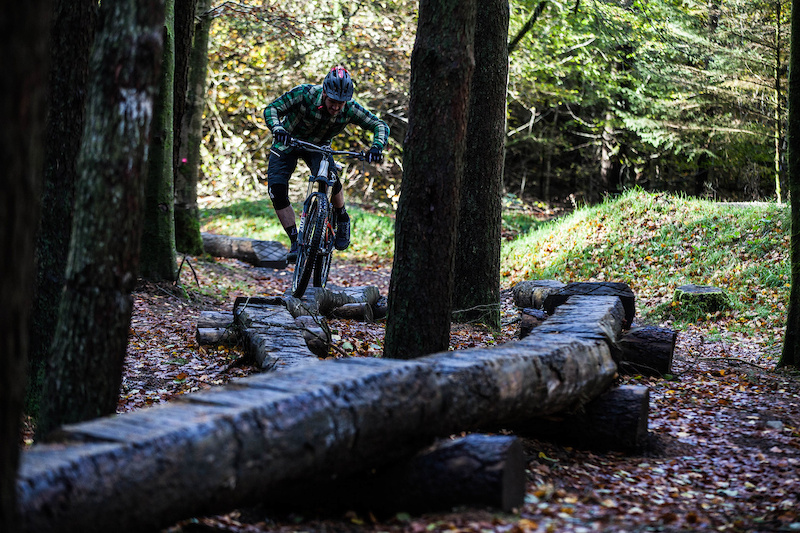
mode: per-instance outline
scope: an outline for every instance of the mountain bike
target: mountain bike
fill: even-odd
[[[313,287],[325,287],[330,268],[337,224],[335,213],[330,200],[334,183],[343,165],[335,161],[332,167],[329,162],[331,156],[344,156],[350,159],[366,160],[366,152],[337,151],[328,146],[320,146],[293,138],[288,145],[309,151],[324,154],[317,173],[309,176],[307,196],[303,204],[298,231],[298,252],[292,284],[292,293],[294,297],[301,298],[313,276]]]

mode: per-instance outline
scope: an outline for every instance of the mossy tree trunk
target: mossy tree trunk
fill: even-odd
[[[100,4],[100,23],[91,58],[85,125],[78,164],[79,179],[76,187],[74,220],[66,274],[66,285],[59,309],[58,323],[53,344],[53,355],[48,367],[42,410],[37,430],[41,436],[60,424],[84,420],[114,412],[117,404],[132,308],[131,292],[136,282],[139,254],[147,153],[162,54],[164,0],[107,0]]]
[[[37,244],[37,283],[31,320],[26,411],[35,418],[38,410],[45,369],[56,324],[58,307],[63,287],[72,223],[72,216],[77,169],[76,165],[83,128],[89,58],[94,37],[98,6],[97,0],[56,0],[51,35],[48,110],[45,145],[42,205]]]
[[[205,35],[195,39],[195,31],[202,28],[204,21],[208,19],[208,0],[190,0],[176,4],[175,15],[175,27],[176,43],[174,121],[175,134],[174,165],[175,198],[174,207],[176,248],[179,252],[195,255],[202,254],[203,249],[196,195],[196,175],[193,183],[188,183],[185,173],[188,169],[187,147],[188,137],[186,130],[193,118],[188,115],[195,112],[197,106],[189,101],[197,97],[197,91],[194,87],[192,63],[196,62],[194,45],[199,41],[203,42],[203,79],[202,84],[204,89],[205,73],[207,57],[208,24],[205,25]],[[202,4],[198,13],[197,8],[199,2]],[[202,113],[202,101],[200,107]]]
[[[476,14],[476,0],[422,0],[419,5],[419,19],[415,45],[412,53],[411,92],[409,112],[409,127],[404,146],[404,174],[396,221],[396,244],[389,293],[389,306],[384,357],[409,359],[448,349],[449,343],[453,267],[456,248],[459,194],[464,165],[470,84],[475,64],[473,50]]]
[[[197,201],[197,187],[200,170],[200,150],[202,139],[203,114],[205,103],[209,32],[212,19],[210,14],[211,0],[198,0],[196,23],[189,59],[189,75],[187,87],[185,111],[183,115],[178,167],[175,176],[175,226],[177,249],[184,253],[198,255],[203,252],[203,243],[200,231],[199,212]]]
[[[475,71],[472,77],[470,96],[470,106],[464,174],[461,185],[458,236],[454,275],[453,307],[456,321],[479,321],[494,329],[500,328],[500,254],[502,215],[501,197],[505,149],[506,125],[506,95],[508,75],[508,51],[507,41],[510,11],[508,0],[492,0],[482,5],[481,16],[477,17],[475,33]]]
[[[788,103],[788,179],[791,208],[791,248],[790,253],[791,275],[791,285],[788,309],[787,324],[782,354],[777,367],[790,367],[800,368],[800,46],[796,46],[800,41],[800,0],[792,0],[791,25],[792,45],[790,49]]]
[[[15,4],[12,17],[7,11],[0,19],[0,54],[4,66],[0,90],[0,159],[3,163],[3,170],[0,174],[0,245],[3,251],[0,255],[0,341],[0,531],[14,533],[18,530],[16,484],[16,476],[19,459],[20,425],[25,393],[29,318],[35,281],[34,260],[41,184],[42,142],[46,111],[46,86],[48,59],[48,42],[51,7],[49,0],[33,0]]]
[[[160,86],[154,109],[152,136],[150,144],[145,194],[144,219],[141,241],[141,276],[152,281],[174,281],[177,274],[174,214],[174,177],[173,170],[174,126],[173,122],[174,112],[175,34],[174,20],[175,0],[165,0],[165,19],[163,31],[163,54],[161,63]]]

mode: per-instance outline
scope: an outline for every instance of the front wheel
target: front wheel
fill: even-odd
[[[324,193],[315,193],[308,205],[305,218],[304,229],[298,247],[298,255],[293,278],[292,293],[294,297],[301,298],[306,290],[316,263],[325,229],[325,223],[328,217],[328,200]]]
[[[316,287],[325,287],[327,282],[329,272],[333,253],[335,236],[336,220],[335,214],[329,217],[330,224],[326,224],[326,230],[324,234],[321,250],[315,261],[313,279],[313,285]]]

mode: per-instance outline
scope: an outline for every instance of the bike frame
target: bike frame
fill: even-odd
[[[331,202],[332,190],[336,181],[338,168],[331,169],[330,161],[333,156],[343,156],[364,161],[366,157],[364,152],[341,151],[333,150],[329,145],[321,146],[296,139],[291,139],[290,146],[323,155],[317,174],[309,176],[307,194],[300,217],[300,225],[298,231],[298,254],[293,278],[292,289],[293,296],[299,298],[304,294],[313,273],[313,286],[324,287],[327,281],[334,245],[336,226]],[[333,162],[338,167],[339,163]]]

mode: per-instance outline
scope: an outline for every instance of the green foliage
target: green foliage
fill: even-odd
[[[708,5],[667,0],[622,2],[551,0],[510,57],[507,152],[504,185],[527,201],[594,201],[634,186],[714,198],[751,200],[774,197],[776,135],[782,169],[785,165],[783,137],[786,105],[789,3],[785,0],[774,2],[736,0]],[[206,112],[201,196],[217,196],[227,201],[266,194],[261,182],[265,177],[271,137],[261,117],[265,104],[299,83],[317,83],[333,63],[344,63],[355,77],[357,98],[391,124],[393,137],[383,166],[352,168],[348,194],[362,203],[393,207],[400,187],[402,151],[417,3],[409,1],[374,2],[303,0],[292,4],[248,1],[223,4],[211,31],[208,104]],[[515,36],[540,2],[531,0],[512,1],[510,34]],[[370,139],[355,127],[337,141],[338,148],[364,149]],[[293,181],[292,198],[301,196],[305,184]]]

